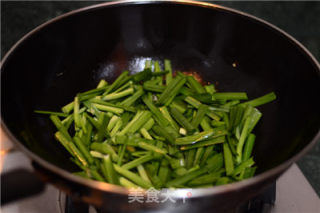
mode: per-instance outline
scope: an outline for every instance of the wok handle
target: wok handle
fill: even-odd
[[[1,205],[7,204],[7,203],[33,195],[39,194],[40,192],[44,191],[45,187],[45,184],[32,172],[25,169],[16,169],[9,172],[7,172],[1,175]]]

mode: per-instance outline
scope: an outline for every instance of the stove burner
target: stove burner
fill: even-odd
[[[65,211],[65,213],[92,213],[90,212],[89,211],[89,205],[86,204],[82,202],[76,201],[73,200],[70,196],[66,196]]]
[[[263,192],[246,203],[239,208],[240,209],[235,210],[236,213],[270,213],[275,203],[276,195],[276,183],[273,183],[272,185]],[[88,205],[82,202],[76,201],[69,196],[66,196],[65,201],[65,212],[63,213],[109,213],[98,209],[94,209],[92,206],[88,206]]]
[[[242,207],[240,209],[238,212],[249,213],[270,213],[275,203],[276,197],[276,183],[273,183],[272,185],[263,192],[255,197],[249,201]]]

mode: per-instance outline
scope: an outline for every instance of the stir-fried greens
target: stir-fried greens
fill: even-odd
[[[164,60],[164,72],[158,61],[146,61],[144,70],[131,76],[128,71],[124,71],[113,83],[101,80],[96,88],[88,91],[77,94],[72,102],[62,107],[62,112],[41,111],[37,110],[35,112],[49,115],[57,130],[55,137],[71,155],[71,160],[78,165],[81,171],[76,174],[87,178],[119,185],[126,187],[158,188],[169,187],[181,188],[186,187],[205,187],[224,184],[248,178],[254,175],[256,168],[252,155],[253,148],[255,141],[255,136],[252,132],[262,115],[256,107],[274,100],[276,96],[273,92],[256,99],[249,101],[246,92],[217,92],[214,84],[202,85],[192,76],[179,72],[173,73],[170,60]]]

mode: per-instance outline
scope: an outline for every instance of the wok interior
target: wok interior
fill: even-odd
[[[69,161],[69,155],[53,137],[55,130],[48,117],[32,113],[35,109],[59,111],[60,107],[70,102],[76,93],[95,87],[102,77],[111,83],[124,69],[134,72],[141,70],[146,59],[170,59],[175,70],[197,72],[204,80],[215,84],[220,91],[245,91],[251,99],[273,91],[278,95],[277,101],[258,108],[263,112],[262,120],[254,131],[258,135],[253,155],[260,173],[281,163],[296,154],[311,141],[319,129],[319,93],[319,76],[316,67],[305,53],[291,41],[273,29],[249,18],[221,10],[166,3],[145,5],[144,4],[96,8],[66,17],[48,25],[29,37],[14,50],[3,65],[1,107],[3,120],[11,132],[29,149],[46,160],[68,171],[73,171],[77,168]]]

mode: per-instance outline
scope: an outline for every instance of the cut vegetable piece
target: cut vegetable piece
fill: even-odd
[[[113,137],[117,134],[122,127],[123,125],[122,118],[118,119],[114,127],[110,133],[110,136]]]
[[[193,166],[194,158],[195,158],[196,150],[194,149],[190,149],[192,150],[188,150],[187,153],[185,161],[186,163],[186,168],[189,169]]]
[[[68,113],[56,112],[50,111],[38,110],[34,110],[34,112],[40,114],[55,115],[61,117],[67,117],[69,116]]]
[[[187,184],[190,186],[194,186],[206,184],[215,183],[222,175],[225,171],[224,169],[220,169],[219,171],[212,172],[208,174],[203,175],[192,180]]]
[[[168,142],[173,145],[175,143],[175,139],[176,140],[174,135],[169,133],[166,129],[161,127],[158,125],[154,125],[152,128],[153,131],[157,134],[165,138],[167,142],[168,140]]]
[[[204,117],[204,118],[201,122],[200,124],[202,129],[205,131],[212,129],[211,128],[210,124],[209,123],[209,118],[208,117]]]
[[[149,140],[153,140],[152,136],[150,135],[148,131],[144,128],[141,128],[140,131],[141,135],[145,138]]]
[[[180,100],[174,100],[170,105],[170,107],[175,108],[181,113],[183,114],[187,109],[187,105],[183,102]]]
[[[198,108],[201,104],[201,102],[197,100],[190,96],[187,96],[184,100],[191,105],[196,108]]]
[[[202,155],[203,155],[205,150],[204,151],[204,147],[201,147],[197,148],[197,149],[195,157],[193,164],[193,166],[199,165],[200,163],[200,159],[201,161]]]
[[[151,184],[151,182],[143,166],[143,164],[142,166],[141,164],[137,166],[137,169],[139,174],[142,179]]]
[[[257,107],[264,104],[268,103],[276,99],[276,96],[274,92],[270,92],[272,93],[269,93],[265,95],[258,98],[254,99],[253,100],[242,103],[239,105],[251,105],[253,107]]]
[[[201,105],[201,102],[190,96],[187,96],[184,100],[192,106],[198,109]],[[218,121],[220,120],[220,118],[217,114],[212,111],[207,111],[207,115],[211,118]],[[211,107],[207,108],[210,109],[210,108]]]
[[[74,99],[74,116],[75,130],[78,131],[79,131],[80,127],[81,127],[80,120],[79,107],[80,109],[79,105],[80,105],[78,96],[77,95]]]
[[[227,177],[222,177],[218,179],[216,183],[216,185],[222,185],[226,184],[230,182],[230,179]]]
[[[173,128],[175,128],[176,131],[180,130],[179,129],[179,128],[178,124],[174,121],[169,112],[166,106],[164,106],[160,108],[160,111],[163,115],[169,122]]]
[[[132,76],[133,81],[136,83],[143,81],[149,80],[152,76],[151,68],[150,67],[146,67],[144,70],[133,75]]]
[[[249,134],[246,143],[245,141],[245,145],[243,153],[242,161],[245,161],[249,159],[252,153],[253,148],[256,136],[253,134]]]
[[[93,138],[97,140],[95,141],[103,141],[105,137],[109,137],[109,132],[107,130],[107,125],[110,119],[105,113],[100,113],[100,117],[98,118],[98,122],[100,125],[95,138]]]
[[[90,175],[90,177],[91,177],[96,180],[99,181],[105,181],[103,177],[94,169],[89,169],[87,170]]]
[[[143,85],[143,89],[148,91],[162,93],[166,88],[165,86],[159,85],[153,83],[148,81],[149,82],[145,82]]]
[[[200,94],[192,94],[191,96],[202,103],[209,104],[211,104],[215,103],[215,98],[213,97],[214,96],[208,93],[202,93]]]
[[[144,93],[144,92],[141,86],[139,86],[137,90],[130,96],[121,102],[120,105],[125,106],[130,106],[138,100]]]
[[[147,96],[143,96],[142,101],[143,99],[143,101],[154,115],[158,122],[161,126],[167,126],[169,123],[165,117],[164,117],[160,111],[152,102]]]
[[[152,116],[151,112],[147,111],[142,111],[141,117],[140,115],[137,120],[134,120],[134,119],[131,121],[129,123],[124,129],[129,128],[127,132],[130,133],[134,133],[140,129],[151,117]],[[122,134],[122,131],[121,132]]]
[[[97,104],[93,104],[96,108],[102,111],[110,112],[114,113],[118,115],[124,112],[124,110],[123,109],[114,107],[108,106]]]
[[[88,163],[83,155],[73,143],[73,142],[68,140],[59,130],[55,135],[56,137],[61,143],[70,153],[72,155],[85,167],[89,166],[88,165]]]
[[[180,147],[180,150],[188,150],[201,147],[205,147],[210,146],[216,144],[224,143],[225,142],[225,138],[223,135],[222,137],[218,137],[207,139],[209,140],[205,140],[198,142],[197,142],[191,145],[183,146]]]
[[[50,115],[50,118],[53,123],[60,132],[65,136],[67,140],[71,141],[72,139],[69,133],[66,128],[62,123],[58,117],[59,116],[54,115]]]
[[[247,168],[248,168],[254,165],[254,163],[253,158],[249,158],[248,160],[244,161],[238,166],[234,169],[233,174],[235,176],[239,174]]]
[[[184,84],[186,81],[186,79],[184,77],[178,76],[170,82],[167,86],[163,92],[160,96],[158,101],[156,102],[160,105],[166,105],[166,106],[170,104],[173,99],[178,93],[180,89]]]
[[[127,145],[125,144],[120,147],[119,156],[117,163],[117,165],[121,166],[123,161],[124,156],[126,152],[126,149]]]
[[[161,181],[163,184],[164,185],[167,181],[170,175],[170,169],[168,165],[169,165],[169,163],[167,159],[162,159],[160,167],[158,172],[158,176]]]
[[[159,61],[154,61],[154,73],[158,73],[162,72]],[[157,84],[162,85],[163,84],[162,79],[164,77],[161,76],[160,76],[156,77],[156,78],[159,83]]]
[[[155,157],[151,154],[148,154],[144,156],[136,159],[127,163],[123,165],[122,164],[122,168],[129,170],[136,167],[141,164],[145,163],[153,159]]]
[[[243,127],[239,141],[237,145],[236,151],[237,153],[236,161],[238,164],[241,163],[242,159],[242,155],[244,143],[247,137],[248,133],[249,125],[251,121],[250,115],[249,118],[248,116]]]
[[[144,180],[138,175],[117,165],[114,164],[115,171],[127,178],[139,186],[143,188],[148,189],[152,187],[153,187],[153,185],[149,183]]]
[[[171,61],[167,59],[165,59],[164,62],[164,70],[169,72],[166,74],[166,85],[167,85],[171,82],[173,77],[172,76],[172,72]]]
[[[198,133],[194,134],[194,135],[178,138],[176,139],[175,144],[178,145],[188,145],[196,143],[210,138],[222,136],[227,134],[228,133],[227,130],[219,128],[214,128],[216,129],[212,129]]]
[[[214,127],[218,127],[225,126],[225,122],[224,121],[220,121],[212,120],[211,125]]]
[[[204,153],[201,159],[200,166],[206,165],[205,164],[207,160],[211,153],[212,155],[214,147],[212,144],[211,146],[207,146],[205,149]]]
[[[115,115],[113,116],[112,117],[109,122],[107,128],[108,131],[111,131],[114,127],[119,119],[121,118]]]
[[[90,154],[87,148],[79,137],[75,136],[74,139],[74,141],[76,145],[83,155],[89,164],[92,164],[94,160]]]
[[[109,154],[114,162],[118,162],[117,161],[119,157],[112,147],[112,146],[105,142],[103,143],[99,143],[95,142],[93,143],[92,143],[90,147],[91,147],[91,149],[99,152],[105,154]]]
[[[168,187],[178,187],[199,176],[207,172],[207,170],[206,168],[202,168],[188,173],[181,177],[179,177],[170,181],[165,185]]]
[[[197,128],[198,126],[204,118],[208,110],[208,106],[203,104],[201,104],[198,109],[197,113],[194,119],[193,119],[191,124],[195,127],[193,128]]]
[[[187,76],[187,80],[192,89],[196,91],[197,93],[202,94],[200,93],[205,93],[206,91],[202,85],[192,76]]]
[[[215,86],[212,84],[208,84],[210,85],[205,85],[204,87],[206,91],[207,92],[211,94],[211,95],[216,92]]]
[[[74,120],[74,117],[72,113],[71,115],[70,115],[60,122],[65,126],[66,129],[69,129],[71,125]]]
[[[232,174],[234,169],[234,166],[232,154],[229,147],[227,143],[224,143],[223,146],[224,159],[225,165],[226,175],[228,176]]]
[[[118,93],[123,91],[124,90],[128,88],[133,88],[133,81],[129,80],[129,81],[114,91],[114,93]]]
[[[129,88],[125,90],[117,93],[114,93],[108,94],[102,97],[102,100],[107,101],[108,101],[116,99],[122,98],[126,96],[130,95],[134,93],[134,89],[133,88]]]
[[[220,92],[218,93],[214,93],[213,96],[215,99],[220,100],[247,100],[248,98],[246,93],[242,92]]]
[[[258,109],[254,108],[251,113],[250,116],[250,122],[248,128],[248,133],[250,133],[256,125],[262,116],[262,114]]]
[[[127,179],[123,177],[120,177],[119,180],[120,185],[125,187],[129,189],[134,188],[132,189],[136,189],[140,188],[140,187]]]
[[[250,177],[254,176],[255,170],[256,172],[256,167],[252,167],[250,168],[246,168],[242,177],[244,179],[250,178]]]
[[[138,130],[135,126],[135,128],[134,127],[134,126],[139,125],[138,127],[141,127],[150,117],[148,119],[148,115],[144,112],[148,112],[146,111],[138,111],[131,121],[124,127],[118,135],[124,135],[129,132],[133,133]],[[150,115],[152,114],[147,113]],[[144,115],[143,117],[141,116]]]
[[[108,182],[112,184],[117,184],[119,183],[118,178],[118,176],[115,171],[114,168],[113,164],[109,155],[108,155],[103,158],[103,162],[102,166],[103,166],[105,170],[105,174],[104,175]]]
[[[130,73],[127,71],[125,71],[121,73],[118,77],[107,89],[103,94],[102,96],[104,96],[108,94],[119,87],[123,84],[127,82],[130,78],[128,75]]]
[[[71,102],[70,103],[66,105],[61,108],[62,112],[69,114],[74,108],[74,102],[73,101]]]
[[[216,154],[209,158],[206,163],[207,164],[206,167],[210,173],[211,172],[218,171],[220,169],[224,166],[224,157],[222,153],[217,153],[219,154]]]
[[[192,134],[195,130],[195,129],[191,123],[175,108],[170,108],[170,112],[172,116],[181,126],[187,130],[188,134]]]
[[[152,151],[156,153],[162,154],[166,154],[167,152],[166,150],[155,146],[141,141],[142,142],[138,142],[138,146],[143,149],[150,151]]]
[[[105,91],[107,87],[106,86],[102,86],[104,87],[101,87],[89,90],[85,92],[80,93],[79,92],[77,96],[79,97],[79,100],[85,100],[92,95],[93,95],[93,97],[100,95]]]
[[[108,82],[103,79],[101,79],[98,84],[97,87],[97,89],[101,88],[105,88],[108,84]]]

